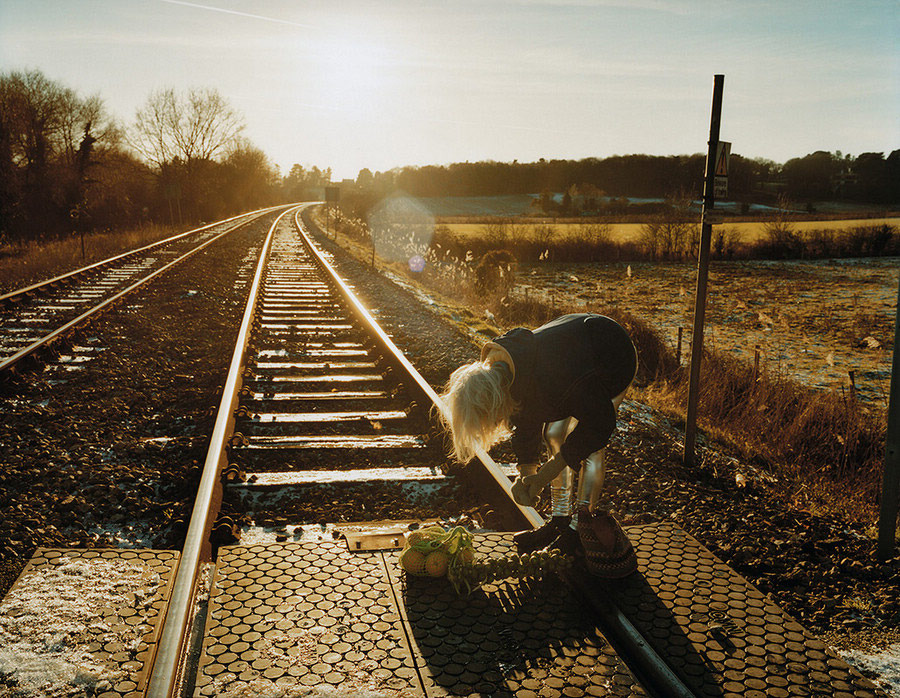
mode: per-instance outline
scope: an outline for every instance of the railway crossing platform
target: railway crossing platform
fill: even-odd
[[[597,580],[574,570],[560,577],[496,581],[460,598],[445,579],[410,577],[398,567],[399,549],[353,550],[345,538],[229,546],[219,550],[194,686],[194,696],[302,695],[315,686],[337,696],[515,696],[519,698],[569,696],[804,696],[848,698],[886,695],[678,526],[665,523],[626,527],[638,554],[639,572],[618,582]],[[108,619],[108,628],[137,629],[131,646],[91,644],[97,664],[126,660],[118,679],[96,693],[104,698],[140,696],[147,681],[140,663],[153,657],[158,617],[162,615],[170,571],[178,555],[169,551],[40,551],[11,592],[28,586],[28,576],[62,559],[111,560],[125,553],[154,580],[152,593],[131,595],[143,611]],[[483,533],[474,537],[478,555],[503,556],[513,551],[512,533]]]

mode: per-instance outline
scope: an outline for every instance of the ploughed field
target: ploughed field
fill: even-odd
[[[751,362],[758,348],[762,369],[816,388],[849,392],[851,370],[860,399],[887,408],[898,285],[898,260],[894,258],[852,259],[804,261],[752,261],[712,262],[710,269],[704,347],[732,353]],[[683,328],[683,363],[689,357],[697,272],[694,264],[641,262],[606,264],[545,264],[519,267],[514,294],[563,302],[582,301],[587,309],[616,305],[646,319],[676,346],[679,327]]]

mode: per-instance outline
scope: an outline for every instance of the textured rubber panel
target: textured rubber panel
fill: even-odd
[[[272,545],[234,546],[220,549],[195,693],[201,697],[226,691],[268,695],[283,689],[321,686],[349,696],[378,691],[395,694],[421,695],[420,683],[387,577],[384,558],[380,553],[350,554],[343,540],[314,543],[288,543]]]
[[[55,667],[62,680],[68,675],[65,668],[71,664],[71,679],[66,686],[43,687],[32,695],[73,695],[82,691],[97,698],[139,698],[144,695],[150,667],[153,660],[179,554],[175,551],[100,549],[41,549],[37,550],[0,606],[0,623],[6,645],[17,645],[23,665]],[[16,639],[7,633],[20,629],[25,636]],[[27,684],[18,686],[30,695]],[[52,643],[45,642],[52,635]]]
[[[645,694],[584,609],[555,574],[543,580],[507,580],[486,585],[462,599],[446,581],[410,576],[399,571],[399,552],[388,553],[390,574],[400,590],[401,612],[411,631],[427,696],[483,696],[529,698],[557,698],[565,696],[641,696]],[[501,557],[516,552],[511,534],[487,534],[475,536],[477,556]]]
[[[498,697],[623,696],[644,695],[628,671],[568,591],[555,577],[542,582],[503,581],[460,599],[446,580],[408,577],[397,567],[397,551],[350,553],[344,541],[225,547],[220,551],[195,695],[210,696],[226,691],[250,695],[318,686],[345,695],[363,694],[367,691],[390,696],[490,695]],[[511,534],[491,534],[475,538],[479,555],[503,555],[513,550]]]
[[[639,573],[623,580],[596,582],[597,593],[605,595],[622,611],[679,676],[698,696],[724,696],[741,698],[804,696],[839,698],[882,696],[876,686],[838,657],[835,652],[813,636],[752,585],[683,530],[671,524],[653,524],[626,528],[638,554]]]

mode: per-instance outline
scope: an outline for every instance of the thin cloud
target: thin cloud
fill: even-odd
[[[274,23],[302,28],[317,29],[318,27],[308,24],[250,13],[185,1],[186,0],[157,0],[159,2],[226,14],[249,18]]]

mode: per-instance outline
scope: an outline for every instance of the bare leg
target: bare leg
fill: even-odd
[[[593,511],[597,504],[605,479],[605,459],[606,449],[605,447],[590,454],[583,463],[580,473],[574,508],[576,513],[572,516],[571,527],[577,529],[578,510],[585,507],[589,511]],[[629,390],[627,389],[613,398],[612,402],[616,413]]]
[[[577,518],[579,509],[586,508],[591,512],[595,508],[605,480],[605,459],[606,447],[590,454],[583,463],[580,474],[577,493],[575,499],[575,511],[571,524],[572,528],[577,528]]]
[[[562,530],[568,526],[571,510],[571,503],[573,484],[573,470],[567,466],[550,484],[551,496],[551,519],[538,529],[525,531],[515,535],[514,539],[518,552],[523,553],[543,548],[554,541]],[[557,454],[570,431],[574,428],[576,421],[572,418],[561,420],[546,424],[543,433],[546,444],[553,455]],[[523,467],[520,465],[520,474],[524,476]]]
[[[551,516],[569,516],[573,512],[571,503],[574,475],[572,468],[566,467],[551,483],[550,487],[551,493]],[[559,421],[549,423],[545,426],[543,435],[552,455],[558,454],[564,442],[569,433],[573,430],[577,423],[576,419],[570,417]]]

